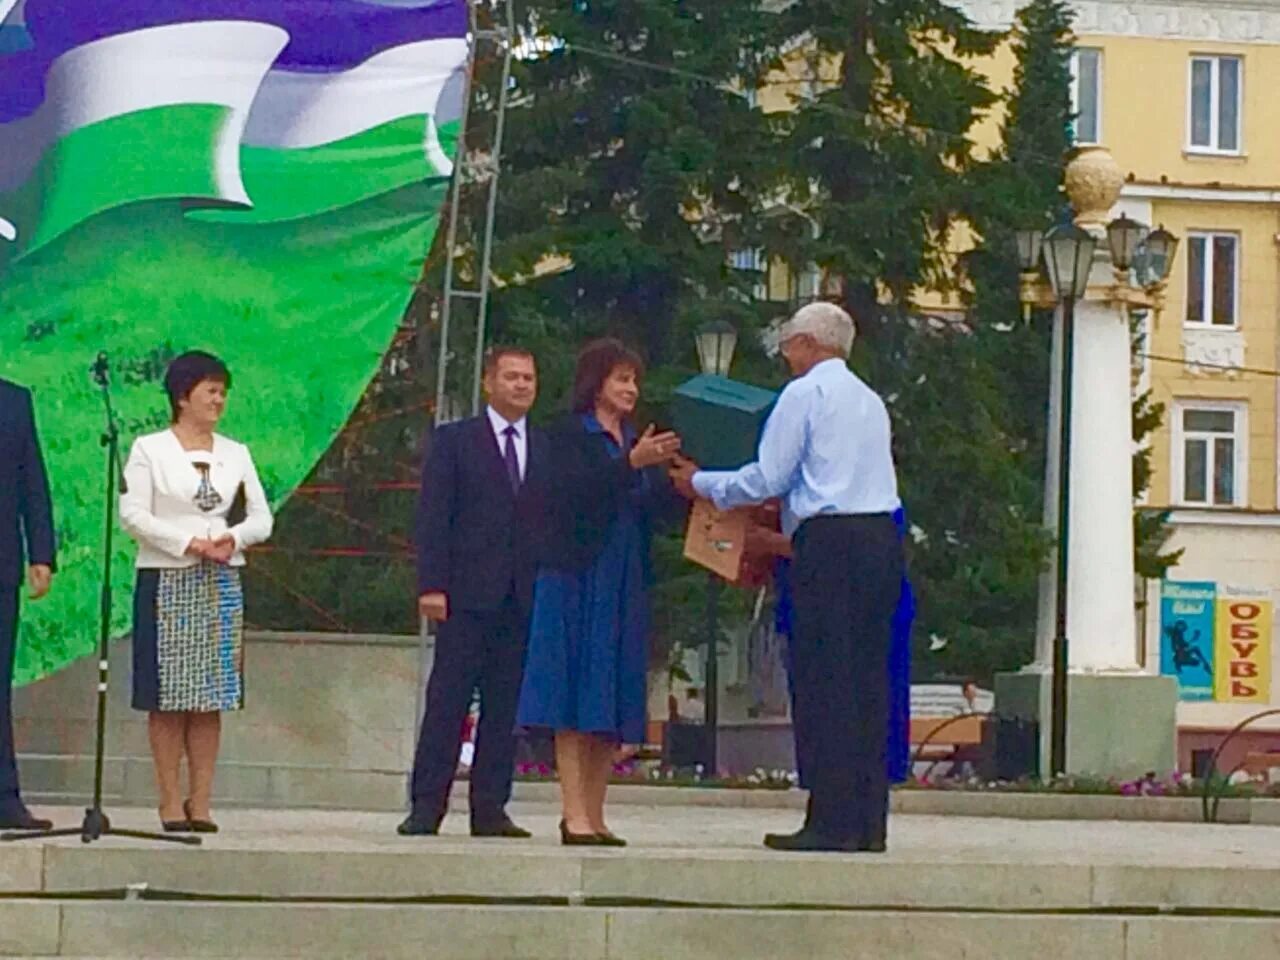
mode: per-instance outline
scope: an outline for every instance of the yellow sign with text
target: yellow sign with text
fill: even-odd
[[[1268,704],[1271,697],[1272,631],[1272,600],[1242,596],[1219,596],[1217,606],[1214,669],[1214,700],[1225,702]]]

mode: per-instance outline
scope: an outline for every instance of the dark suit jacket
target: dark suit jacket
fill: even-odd
[[[423,469],[416,525],[419,594],[441,590],[448,595],[450,610],[485,612],[498,609],[512,591],[521,609],[527,611],[531,603],[541,525],[544,519],[549,451],[546,434],[536,428],[529,428],[525,476],[518,497],[512,490],[497,440],[486,415],[439,426],[428,440]]]
[[[686,505],[674,490],[663,467],[634,470],[626,457],[611,457],[606,434],[585,428],[582,416],[574,414],[560,419],[549,432],[552,457],[549,509],[540,556],[541,565],[553,569],[574,571],[588,568],[605,546],[611,526],[625,504],[637,507],[645,547],[645,575],[653,576],[648,546],[655,530],[679,521],[685,515]]]
[[[55,537],[51,500],[46,472],[38,441],[31,394],[28,390],[0,378],[0,588],[12,588],[22,583],[25,563],[55,565]]]

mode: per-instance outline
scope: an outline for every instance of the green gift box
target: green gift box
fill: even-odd
[[[706,469],[735,469],[755,460],[760,433],[777,396],[775,392],[715,375],[702,374],[688,381],[675,390],[671,402],[673,427],[682,437],[682,452]]]

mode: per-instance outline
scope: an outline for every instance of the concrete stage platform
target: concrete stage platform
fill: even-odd
[[[197,849],[111,838],[87,846],[74,839],[0,845],[0,956],[231,958],[325,957],[436,958],[443,960],[697,960],[751,958],[822,960],[1028,960],[1051,952],[1056,960],[1168,960],[1175,957],[1280,957],[1280,828],[1252,825],[1021,820],[899,815],[891,821],[891,850],[885,855],[775,854],[758,844],[764,831],[793,829],[798,813],[784,809],[617,805],[611,826],[633,843],[625,850],[564,849],[555,838],[558,809],[549,803],[515,803],[510,812],[536,835],[529,841],[472,840],[465,835],[466,813],[454,813],[439,838],[398,838],[396,814],[232,809],[217,814],[224,830]],[[108,811],[118,825],[153,829],[156,814],[135,808]],[[42,808],[63,826],[79,823],[78,808]]]

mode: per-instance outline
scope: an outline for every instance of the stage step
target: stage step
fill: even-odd
[[[1280,944],[1280,921],[1250,918],[1007,914],[887,911],[677,909],[619,905],[604,907],[346,904],[179,903],[0,900],[0,956],[60,956],[205,958],[364,957],[446,960],[722,960],[728,958],[831,960],[932,960],[970,956],[993,960],[1026,960],[1052,949],[1055,960],[1167,960],[1171,957],[1274,957]]]
[[[1104,822],[1082,823],[900,816],[892,820],[890,853],[779,855],[760,846],[761,833],[795,827],[794,810],[617,806],[612,826],[633,841],[624,851],[564,848],[554,839],[559,810],[550,804],[516,803],[511,814],[535,834],[529,841],[477,840],[465,836],[466,817],[449,817],[439,838],[397,837],[394,814],[229,810],[218,814],[223,830],[197,849],[112,837],[85,846],[76,838],[0,844],[0,956],[108,958],[428,957],[461,960],[790,960],[940,960],[966,956],[995,960],[1027,960],[1053,950],[1055,960],[1167,960],[1171,957],[1280,957],[1280,831],[1250,826]],[[153,828],[154,810],[112,811],[120,827]],[[59,822],[72,822],[75,811],[55,810]]]
[[[454,842],[433,850],[434,840],[407,841],[383,851],[334,849],[312,850],[137,847],[111,839],[92,845],[0,846],[0,896],[123,896],[128,887],[142,888],[141,896],[162,898],[441,901],[462,898],[493,903],[545,898],[550,902],[644,902],[673,905],[710,906],[1019,911],[1265,911],[1280,914],[1280,869],[1249,869],[995,862],[995,858],[936,863],[839,855],[786,856],[755,852],[644,850],[574,854],[547,843],[500,851],[501,841]]]

